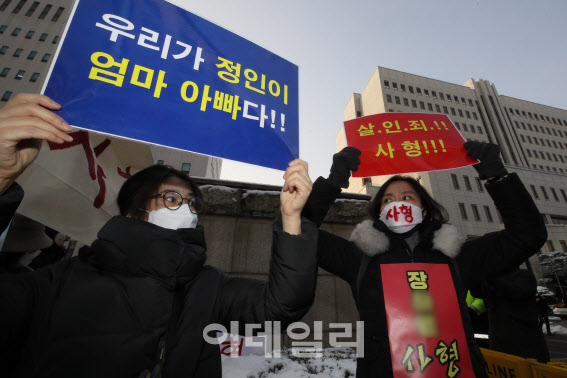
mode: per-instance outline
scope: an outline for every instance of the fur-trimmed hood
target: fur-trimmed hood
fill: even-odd
[[[383,232],[375,228],[372,220],[365,220],[357,225],[350,236],[350,241],[354,242],[367,256],[372,256],[386,252],[390,245],[390,241],[387,235]],[[433,249],[439,250],[448,257],[453,258],[459,254],[461,247],[465,240],[464,236],[460,234],[455,226],[447,224],[443,224],[440,228],[433,233]]]

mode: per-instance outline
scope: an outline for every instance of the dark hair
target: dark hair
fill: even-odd
[[[195,197],[202,198],[202,194],[198,186],[192,181],[188,175],[170,166],[157,164],[146,168],[132,175],[123,185],[118,193],[117,202],[121,216],[129,216],[135,219],[142,220],[146,220],[146,214],[145,210],[151,200],[151,197],[157,193],[161,184],[170,178],[177,177],[186,183],[191,189]]]
[[[370,206],[369,211],[371,217],[374,221],[378,221],[382,202],[386,190],[391,183],[398,181],[403,181],[411,185],[418,195],[421,201],[424,212],[424,221],[438,220],[443,223],[447,223],[449,219],[447,211],[444,207],[432,198],[431,196],[419,182],[413,178],[409,176],[395,175],[386,181],[380,188],[373,200]]]

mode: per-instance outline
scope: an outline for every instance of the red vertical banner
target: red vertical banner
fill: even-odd
[[[346,136],[348,145],[361,150],[359,170],[353,172],[353,177],[366,177],[402,173],[431,171],[463,167],[479,162],[466,156],[466,150],[463,146],[465,140],[449,118],[443,114],[413,113],[384,113],[358,118],[344,122]]]
[[[462,323],[460,310],[449,267],[444,264],[429,264],[414,263],[410,264],[382,264],[381,268],[391,354],[394,377],[474,377],[470,356]]]

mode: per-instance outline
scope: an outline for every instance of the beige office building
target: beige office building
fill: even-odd
[[[16,93],[40,93],[50,66],[53,60],[62,35],[73,8],[74,0],[52,0],[44,1],[22,0],[0,0],[0,108]],[[156,163],[167,164],[198,177],[220,178],[222,159],[192,153],[152,146],[151,150]]]
[[[517,172],[532,195],[546,222],[549,238],[541,252],[558,250],[567,252],[567,110],[560,109],[498,94],[494,84],[482,79],[469,79],[463,86],[381,67],[377,67],[363,91],[352,95],[344,111],[345,120],[385,112],[418,112],[447,114],[466,139],[496,143],[502,148],[502,157],[509,172]],[[451,222],[460,228],[462,233],[471,237],[502,229],[503,224],[495,207],[472,167],[431,172],[418,172],[413,174],[448,210]],[[352,178],[348,191],[373,194],[389,176],[366,178]],[[346,145],[343,129],[337,136],[337,150]],[[541,273],[536,258],[531,258],[531,263],[536,276]]]

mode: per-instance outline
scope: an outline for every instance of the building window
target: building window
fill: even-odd
[[[462,219],[463,220],[468,220],[468,215],[467,217],[466,209],[464,203],[458,203]]]
[[[12,14],[18,14],[19,12],[25,4],[27,0],[20,0],[19,2],[14,9],[13,8]]]
[[[53,44],[57,44],[59,40],[59,36],[55,36],[52,42]]]
[[[12,69],[8,68],[4,68],[0,73],[0,77],[6,77],[10,71]]]
[[[1,101],[5,102],[8,101],[13,93],[14,92],[8,91],[6,91],[0,100]]]
[[[386,97],[386,99],[388,103],[392,103],[392,100],[391,95],[387,94]]]
[[[423,101],[420,101],[420,108],[423,110],[425,110],[425,105]]]
[[[46,33],[42,33],[42,34],[39,39],[39,41],[43,41],[42,42],[46,40],[48,36],[48,34]]]
[[[437,104],[435,104],[435,106],[436,112],[441,113],[441,110],[439,105]]]
[[[450,114],[448,112],[448,108],[445,106],[443,106],[443,112],[446,114]]]
[[[37,54],[37,52],[35,51],[31,51],[28,56],[27,59],[32,60],[34,59]]]
[[[485,214],[488,221],[488,222],[492,223],[493,221],[493,220],[489,206],[484,206]]]
[[[427,103],[428,109],[429,111],[433,111],[433,105],[431,103]]]
[[[16,49],[13,55],[15,57],[19,57],[23,51],[23,49],[19,48],[17,49]]]
[[[567,244],[565,240],[561,240],[559,241],[561,246],[561,247],[563,251],[563,252],[567,252]]]
[[[421,88],[417,87],[416,86],[416,91],[418,95],[422,95]]]
[[[417,108],[417,101],[413,99],[411,100],[412,106],[412,107]]]
[[[441,100],[444,100],[444,94],[443,93],[439,93],[439,96]]]
[[[451,114],[454,116],[456,116],[456,114],[455,109],[451,107],[450,110],[451,110]]]
[[[482,128],[479,126],[477,126],[478,133],[482,135],[483,133]]]
[[[36,82],[39,77],[40,74],[36,72],[35,74],[34,72],[30,78],[30,82]]]
[[[157,163],[157,165],[164,165],[164,160],[158,160]]]
[[[60,6],[54,15],[51,20],[53,22],[57,22],[63,12],[65,8],[61,7]]]
[[[463,117],[463,113],[461,109],[458,109],[459,116],[462,117]]]
[[[434,91],[432,91],[432,95],[433,99],[437,99],[437,93]]]
[[[28,10],[25,15],[27,17],[33,16],[32,15],[37,8],[39,4],[39,2],[37,1],[32,4],[32,5]]]
[[[468,191],[472,191],[472,187],[468,176],[464,175],[466,176],[463,176],[464,181],[466,190]]]
[[[385,80],[384,81],[384,87],[389,89],[390,87],[389,81]]]
[[[7,25],[1,25],[0,28],[0,34],[3,34],[6,29],[7,29]]]
[[[395,96],[395,103],[399,105],[401,104],[401,101],[399,96]]]
[[[457,122],[455,122],[455,125],[458,130],[462,129],[461,128],[459,123]]]
[[[400,84],[400,88],[402,92],[406,92],[406,88],[404,84]]]
[[[1,6],[0,4],[0,11],[4,11],[11,2],[13,0],[4,0],[2,4]]]
[[[25,39],[31,39],[35,33],[35,31],[31,30],[29,31],[28,32],[25,37]]]
[[[475,219],[475,221],[481,221],[481,220],[477,205],[473,204],[470,206],[472,207],[473,215]]]
[[[11,36],[18,36],[21,31],[21,28],[15,28],[12,33]]]
[[[392,82],[392,89],[397,91],[398,89],[397,84],[396,82]]]
[[[38,18],[38,19],[43,20],[46,16],[52,7],[52,5],[48,4],[47,4],[42,11]]]
[[[426,89],[424,89],[424,95],[427,97],[429,97],[429,91]]]
[[[364,186],[370,185],[372,184],[371,179],[370,177],[365,177],[364,179],[363,177],[362,184]]]
[[[191,163],[182,163],[181,171],[184,173],[189,174],[190,172],[191,167]]]
[[[52,54],[48,54],[46,53],[42,58],[41,62],[46,62],[50,59],[51,55]]]
[[[409,100],[407,98],[403,98],[403,102],[405,106],[409,106]]]
[[[5,54],[9,48],[9,47],[4,45],[4,47],[3,45],[1,49],[0,47],[0,55],[5,55]]]
[[[544,186],[540,186],[541,189],[544,196],[545,200],[549,200],[549,198],[547,194],[546,190]]]
[[[356,112],[356,116],[357,118],[362,116],[362,115],[361,111],[357,110]]]
[[[25,70],[19,70],[15,77],[16,80],[21,80],[25,74]]]
[[[553,243],[551,240],[547,240],[546,244],[548,248],[549,252],[555,251]]]
[[[560,191],[562,195],[562,196],[567,203],[567,194],[564,189],[560,189]]]
[[[534,198],[539,199],[539,197],[537,193],[536,189],[534,185],[530,185],[530,187],[532,190],[532,192],[534,196]]]
[[[453,186],[455,190],[459,190],[460,189],[458,179],[456,174],[451,174],[451,178],[452,180]]]
[[[413,94],[414,92],[413,86],[408,86],[408,88],[409,92]]]

